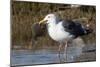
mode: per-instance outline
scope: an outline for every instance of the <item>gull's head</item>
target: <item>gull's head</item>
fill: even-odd
[[[39,22],[39,24],[43,23],[47,23],[49,21],[57,19],[56,18],[55,14],[48,14],[44,19]]]

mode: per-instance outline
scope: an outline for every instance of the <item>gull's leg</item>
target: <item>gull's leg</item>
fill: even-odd
[[[67,50],[68,42],[66,42],[64,50],[64,57],[66,63],[67,60]]]
[[[58,55],[60,63],[61,63],[60,53],[62,45],[61,43],[60,43],[58,51],[59,52]]]

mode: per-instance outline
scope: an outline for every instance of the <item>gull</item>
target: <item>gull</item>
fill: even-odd
[[[65,60],[67,60],[67,56],[66,58],[67,54],[66,56],[68,44],[74,39],[78,38],[77,37],[89,34],[91,31],[90,30],[85,28],[83,25],[78,22],[77,22],[70,20],[61,20],[61,18],[55,14],[51,13],[52,14],[48,14],[44,19],[39,22],[39,24],[44,23],[48,24],[47,25],[47,27],[48,33],[52,40],[53,39],[55,41],[60,43],[58,51],[59,51],[59,58],[60,56],[60,52],[62,45],[62,43],[65,43],[64,52]]]

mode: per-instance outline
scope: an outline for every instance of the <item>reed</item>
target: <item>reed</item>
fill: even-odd
[[[53,46],[51,45],[57,46],[54,44],[58,44],[57,43],[50,39],[47,33],[45,36],[38,38],[39,39],[35,42],[37,43],[32,44],[32,24],[38,22],[42,19],[45,18],[43,17],[49,13],[57,13],[64,19],[72,19],[87,18],[86,20],[82,20],[80,21],[84,24],[86,24],[88,20],[89,25],[90,24],[94,31],[97,31],[95,30],[96,28],[96,7],[94,6],[83,6],[76,8],[70,8],[69,5],[61,4],[54,4],[44,3],[40,3],[34,2],[36,3],[30,2],[12,1],[11,8],[11,12],[12,10],[11,15],[11,44],[13,49],[16,46],[20,46],[19,48],[23,49],[23,48],[27,49],[38,48],[42,48],[48,46]],[[88,38],[83,37],[84,41],[86,41],[86,43],[88,39],[89,42],[95,42],[95,37],[96,33],[95,35],[96,32],[94,32],[94,33],[88,36]]]

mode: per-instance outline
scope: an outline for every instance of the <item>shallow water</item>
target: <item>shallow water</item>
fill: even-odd
[[[27,65],[36,64],[34,65],[39,64],[44,64],[55,63],[59,63],[61,60],[63,63],[64,59],[64,55],[63,54],[65,53],[61,52],[60,57],[59,59],[58,54],[58,52],[54,50],[46,49],[42,49],[40,50],[34,50],[36,51],[28,50],[12,50],[11,59],[11,66],[20,65]],[[76,51],[76,48],[70,48],[69,52],[68,50],[67,53],[67,62],[74,62],[75,60],[73,59],[81,54],[80,50],[81,52],[81,49],[77,49]],[[74,51],[71,51],[72,50]]]
[[[79,40],[75,40],[73,43],[74,45],[69,46],[67,49],[66,57],[67,57],[65,61],[64,51],[62,50],[60,54],[60,59],[59,57],[59,53],[57,49],[59,49],[52,46],[53,47],[42,48],[44,49],[31,50],[21,49],[17,50],[13,49],[11,52],[11,66],[22,65],[31,65],[44,64],[59,63],[63,63],[67,62],[66,63],[70,62],[85,61],[95,61],[96,57],[95,49],[96,49],[95,43],[93,44],[87,45],[89,44],[84,44],[82,40],[78,39]],[[76,46],[75,44],[76,42]]]

